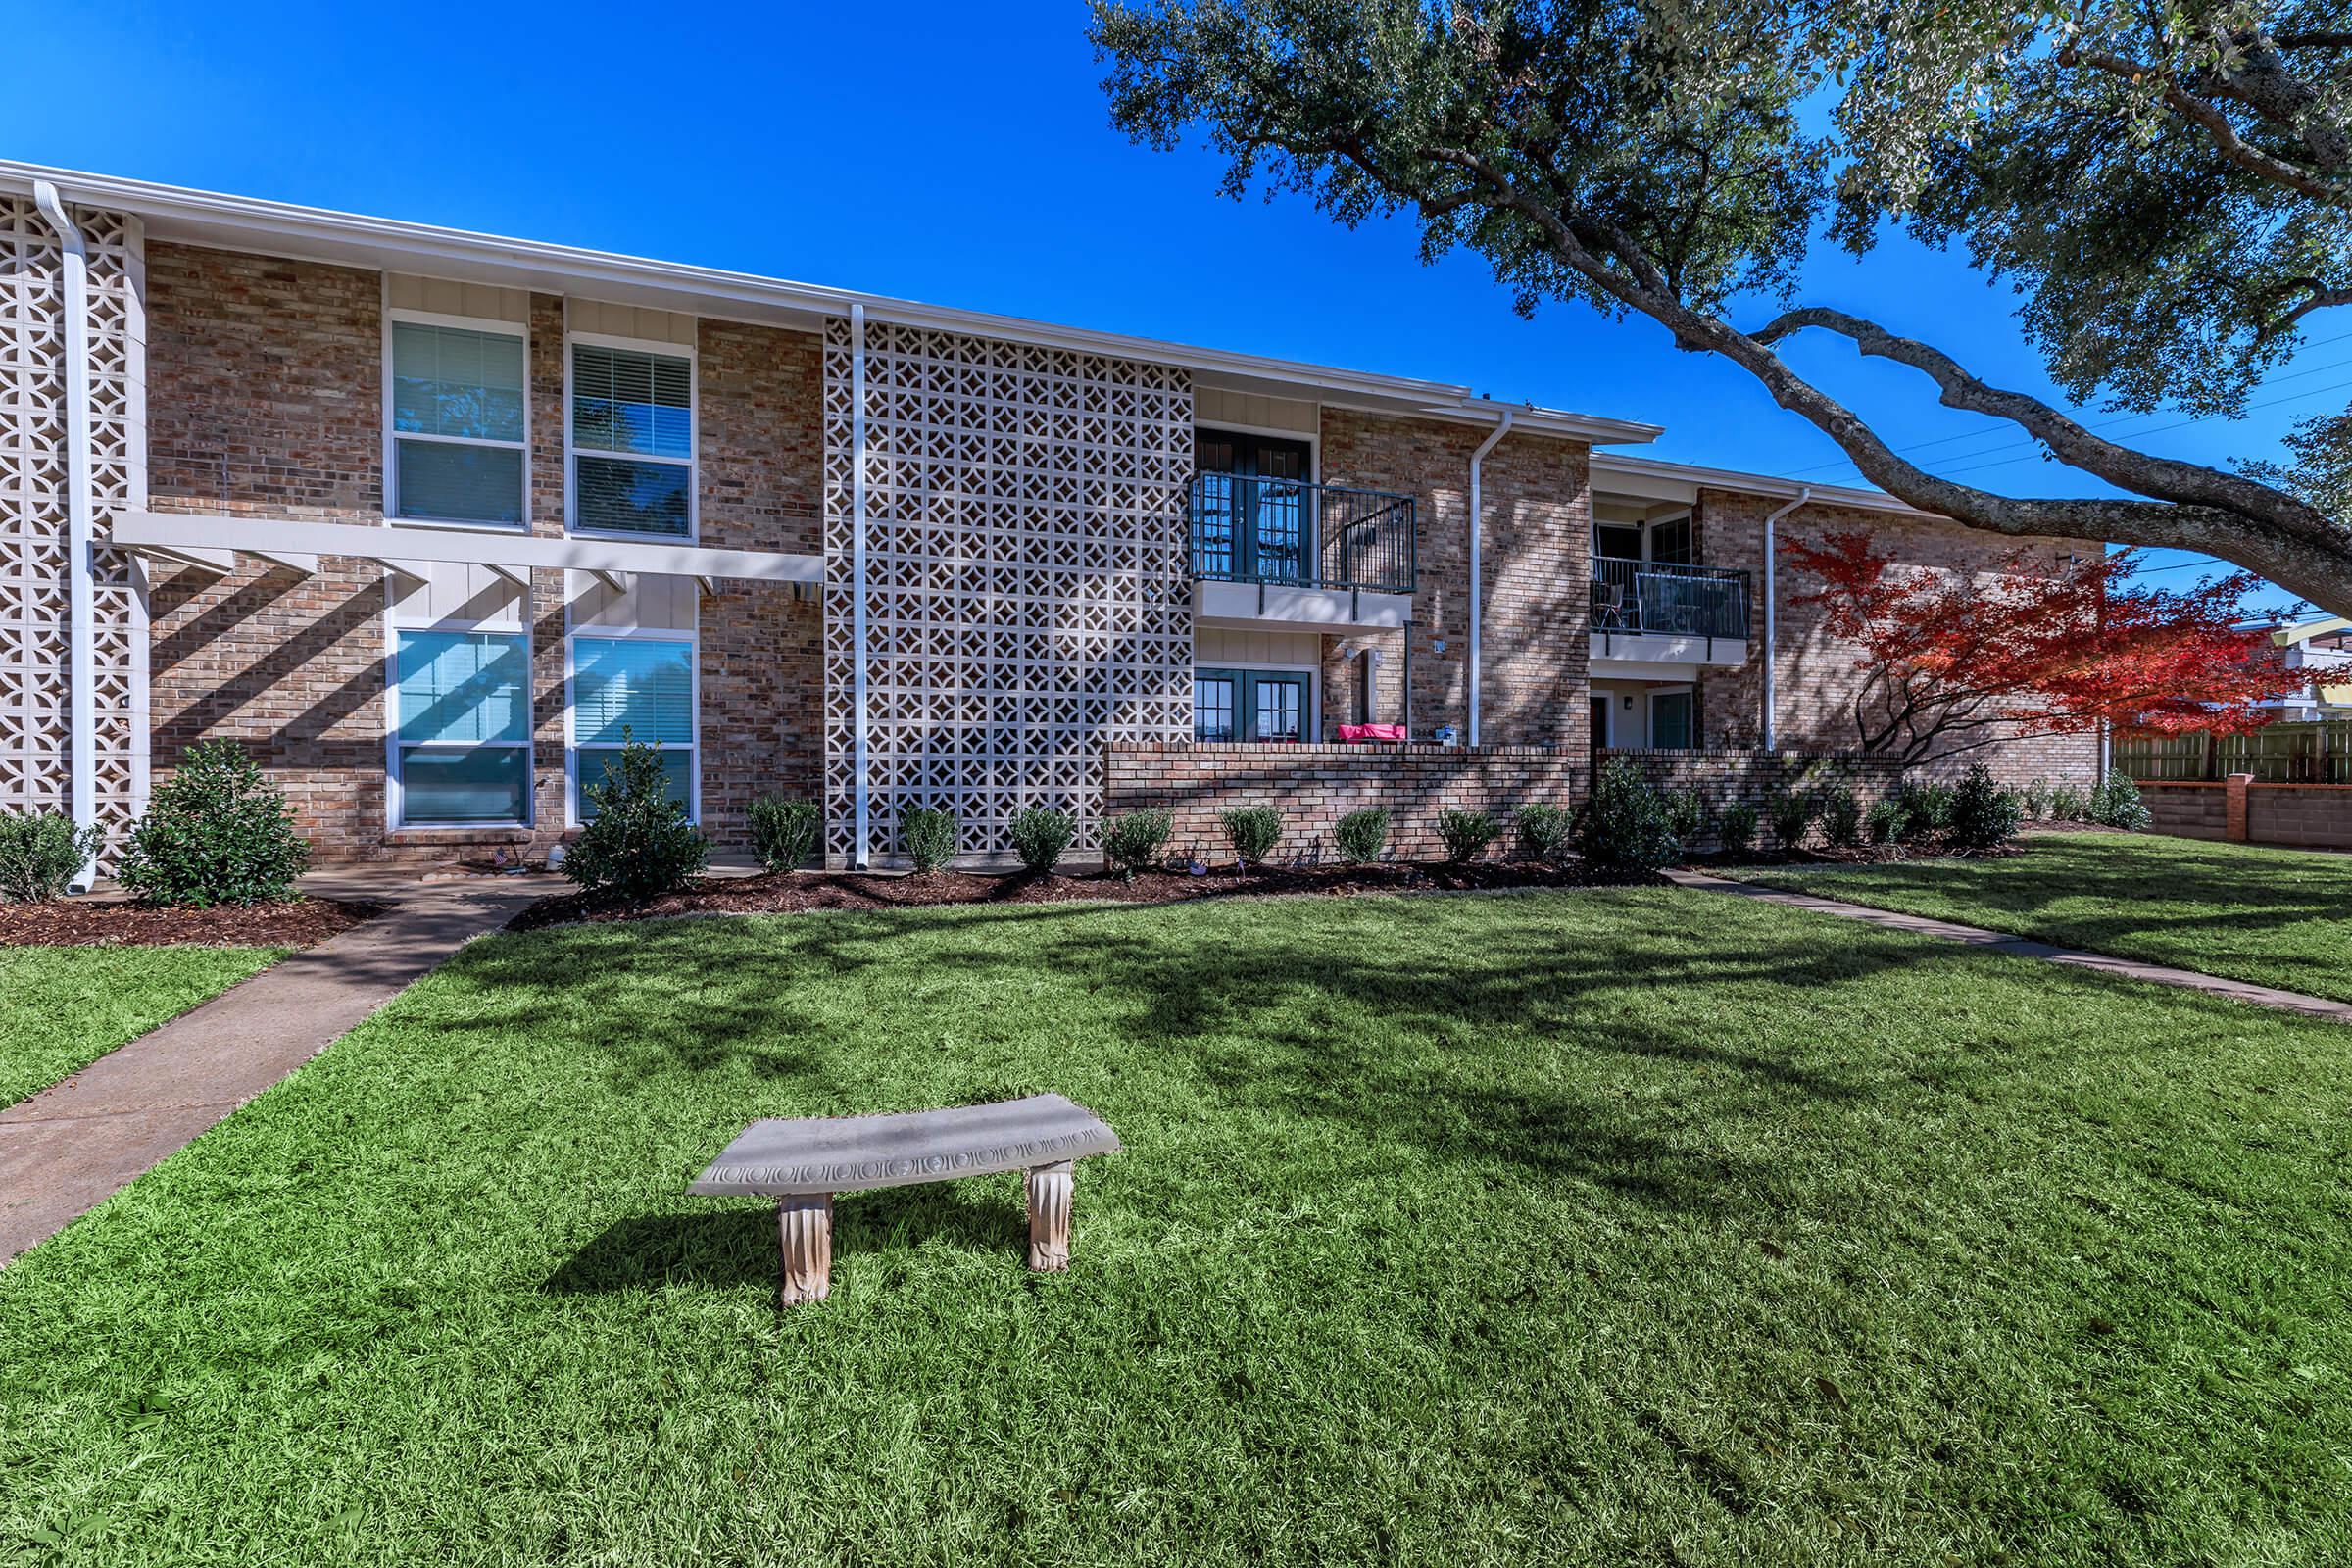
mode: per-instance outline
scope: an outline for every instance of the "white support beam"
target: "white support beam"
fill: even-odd
[[[196,547],[176,547],[139,546],[135,552],[173,564],[224,575],[234,570],[237,557],[233,551]]]
[[[315,574],[318,568],[319,557],[314,553],[251,550],[246,553],[273,565],[285,568],[304,575]]]
[[[717,578],[708,574],[697,574],[696,579],[701,596],[715,596],[718,592]]]
[[[588,567],[589,571],[607,588],[616,594],[628,593],[632,576],[628,571],[605,567]]]
[[[371,553],[362,554],[358,558],[378,565],[395,574],[422,584],[430,584],[434,579],[434,568],[432,563]]]
[[[529,569],[496,562],[478,563],[493,575],[515,586],[527,589],[530,583]]]

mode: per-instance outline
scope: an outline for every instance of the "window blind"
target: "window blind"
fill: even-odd
[[[624,737],[645,744],[686,746],[694,740],[692,644],[658,640],[573,637],[573,740],[577,746],[620,745]]]
[[[579,448],[685,460],[692,452],[692,370],[688,359],[583,343],[573,345],[573,444]]]
[[[399,634],[397,678],[400,736],[404,744],[470,745],[528,742],[527,659],[524,637],[518,633],[404,631]]]
[[[521,337],[397,320],[392,325],[394,373],[393,410],[395,431],[518,443],[524,439],[524,346]]]

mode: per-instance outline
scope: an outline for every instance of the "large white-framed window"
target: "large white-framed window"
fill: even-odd
[[[680,630],[600,628],[572,632],[569,637],[567,745],[570,780],[570,817],[575,826],[595,814],[586,787],[602,780],[607,762],[631,741],[659,750],[672,794],[694,820],[700,820],[698,646],[695,633]]]
[[[386,317],[385,426],[387,434],[387,516],[397,521],[521,529],[528,521],[527,339],[519,323],[394,309]]]
[[[387,754],[391,823],[396,828],[529,826],[531,821],[531,756],[528,633],[520,629],[486,629],[447,624],[391,628],[391,719]]]
[[[568,526],[572,532],[612,537],[691,540],[696,537],[696,363],[693,349],[680,345],[577,333],[567,337]]]

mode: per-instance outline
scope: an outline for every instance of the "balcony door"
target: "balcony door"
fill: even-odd
[[[1198,668],[1195,676],[1196,741],[1206,743],[1246,743],[1302,742],[1314,739],[1311,678],[1303,671]]]
[[[1305,484],[1311,480],[1312,451],[1307,440],[1202,428],[1196,428],[1196,469],[1200,475],[1223,476],[1226,482],[1203,484],[1196,539],[1196,570],[1200,575],[1237,581],[1304,582],[1314,579],[1307,564],[1314,558],[1314,522]]]

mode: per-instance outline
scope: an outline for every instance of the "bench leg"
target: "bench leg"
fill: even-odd
[[[1028,1169],[1025,1178],[1029,1231],[1029,1265],[1033,1270],[1060,1271],[1068,1268],[1074,1181],[1073,1162],[1063,1161]]]
[[[781,1304],[788,1305],[823,1299],[828,1296],[832,1245],[831,1232],[833,1201],[831,1194],[788,1195],[777,1200],[782,1267],[780,1293]]]

